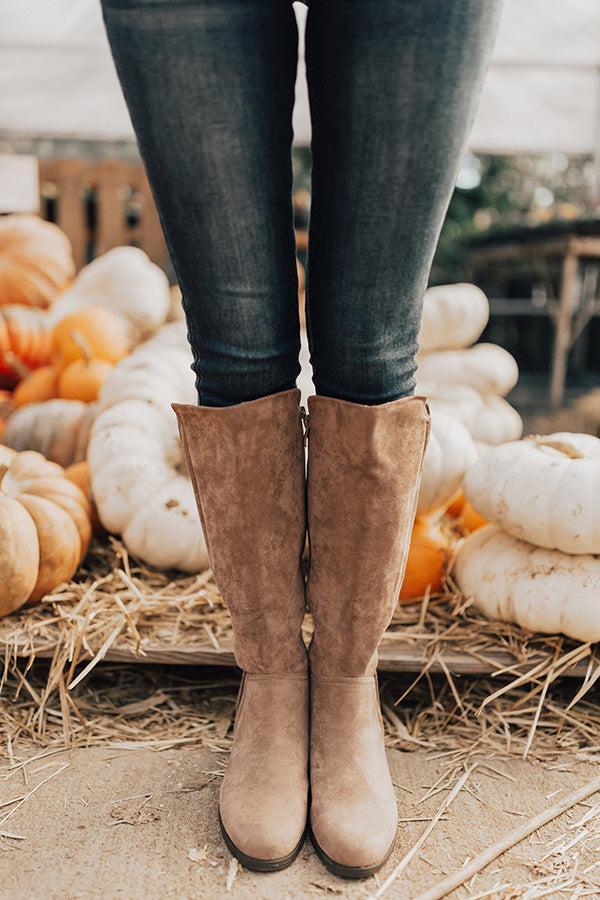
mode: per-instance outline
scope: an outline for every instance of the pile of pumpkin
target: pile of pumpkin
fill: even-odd
[[[132,247],[116,248],[84,268],[76,278],[70,243],[59,228],[32,215],[0,217],[0,433],[5,446],[0,446],[0,615],[37,600],[62,581],[72,578],[88,547],[92,525],[102,528],[95,514],[86,459],[90,430],[97,412],[97,395],[119,361],[164,323],[172,309],[167,277],[142,251]]]
[[[473,599],[476,607],[488,617],[516,623],[527,629],[547,633],[560,633],[585,642],[600,642],[600,439],[588,434],[557,433],[504,444],[488,451],[467,471],[464,490],[471,503],[491,523],[466,539],[458,550],[454,573],[463,595]]]
[[[73,280],[74,268],[70,245],[65,235],[54,225],[33,216],[7,216],[0,219],[0,389],[0,436],[15,449],[36,449],[62,466],[85,459],[89,431],[97,409],[95,403],[99,390],[112,371],[114,365],[165,322],[172,308],[167,278],[137,247],[122,247],[112,250],[85,266]]]
[[[196,402],[191,357],[178,299],[171,297],[165,275],[136,248],[116,248],[84,268],[74,280],[67,239],[53,226],[28,216],[0,219],[0,374],[8,391],[0,393],[0,415],[8,414],[0,454],[0,615],[36,600],[75,572],[90,539],[90,518],[96,514],[96,527],[120,535],[131,554],[158,568],[196,572],[207,568],[208,558],[170,404]],[[523,424],[504,398],[518,378],[516,363],[506,351],[489,344],[476,344],[489,316],[487,298],[471,284],[431,288],[426,294],[418,360],[418,392],[429,396],[433,422],[401,600],[408,602],[441,590],[451,561],[456,556],[454,574],[460,587],[485,614],[544,631],[560,631],[583,639],[600,640],[596,597],[600,597],[600,507],[593,503],[600,487],[600,440],[584,435],[560,435],[519,441]],[[562,490],[568,503],[555,502]]]

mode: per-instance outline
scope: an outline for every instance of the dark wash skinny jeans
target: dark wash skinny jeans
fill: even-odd
[[[412,393],[421,307],[431,262],[489,58],[501,0],[312,0],[307,20],[306,59],[313,130],[313,165],[307,301],[309,341],[317,393],[375,405]],[[297,59],[297,27],[290,0],[103,0],[104,17],[112,50],[182,290],[200,402],[205,405],[230,405],[291,388],[298,374],[299,329],[291,197],[291,122]]]

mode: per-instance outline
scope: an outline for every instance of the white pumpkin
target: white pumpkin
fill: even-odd
[[[447,385],[436,383],[420,384],[416,393],[427,395],[431,411],[441,411],[456,418],[463,423],[475,441],[493,445],[520,439],[522,434],[523,424],[520,415],[504,398],[494,395],[483,396],[473,388],[466,385]]]
[[[3,437],[4,444],[18,451],[34,450],[44,455],[46,459],[65,467],[84,460],[86,455],[90,432],[97,410],[97,404],[84,402],[77,400],[54,399],[44,402],[27,404],[14,410],[8,417]]]
[[[489,445],[498,445],[506,442],[519,440],[523,432],[523,422],[519,413],[501,396],[487,395],[482,398],[482,406],[470,429],[471,435],[476,442],[482,442]]]
[[[467,498],[479,513],[512,535],[541,547],[560,550],[572,554],[600,553],[600,439],[584,434],[557,433],[549,436],[537,436],[495,447],[478,460],[467,472],[464,489]]]
[[[475,285],[466,283],[430,287],[425,293],[419,341],[419,345],[422,351],[460,349],[468,347],[479,339],[489,319],[489,303],[485,294]]]
[[[183,461],[172,402],[196,403],[194,377],[190,369],[191,353],[185,350],[185,326],[181,323],[166,326],[153,338],[116,366],[114,372],[101,389],[99,400],[101,411],[94,424],[88,450],[88,460],[93,493],[101,522],[108,531],[121,534],[126,545],[133,555],[160,568],[177,568],[187,572],[201,571],[208,566],[206,546],[196,508],[192,486]]]
[[[417,509],[417,515],[430,514],[446,508],[461,487],[464,475],[468,467],[477,459],[477,450],[467,430],[458,420],[442,412],[436,411],[431,414],[431,434],[423,465],[421,485]]]
[[[417,378],[420,383],[441,383],[447,385],[466,385],[473,388],[483,395],[499,395],[504,396],[510,392],[518,381],[518,367],[516,361],[508,351],[495,344],[482,343],[468,349],[458,350],[437,351],[417,354]]]
[[[182,302],[182,293],[179,285],[176,284],[170,287],[170,306],[167,321],[170,322],[181,321],[185,319],[185,314]]]
[[[72,312],[87,306],[103,306],[126,320],[130,328],[132,344],[136,344],[156,331],[165,321],[170,309],[170,299],[168,279],[163,271],[151,261],[141,249],[129,246],[121,246],[108,251],[83,268],[76,277],[72,285],[54,304],[50,312],[51,321],[56,322]]]
[[[472,598],[477,609],[490,618],[515,623],[527,629],[544,633],[562,633],[579,641],[600,642],[600,557],[591,555],[573,556],[559,551],[540,548],[515,538],[493,525],[487,525],[472,533],[459,548],[453,570],[454,577],[465,598]]]

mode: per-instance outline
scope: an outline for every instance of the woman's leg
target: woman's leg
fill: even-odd
[[[291,188],[291,120],[297,59],[297,30],[291,4],[272,0],[103,0],[104,17],[117,68],[182,290],[200,400],[203,405],[226,406],[293,388],[298,371],[299,328]]]
[[[298,391],[293,387],[298,369],[299,334],[291,198],[291,118],[298,38],[292,7],[281,0],[104,0],[104,13],[120,76],[181,283],[202,406],[176,406],[181,439],[205,532],[212,570],[232,616],[236,659],[244,671],[232,750],[220,790],[219,817],[227,844],[244,865],[267,872],[287,866],[301,849],[306,826],[308,793],[308,666],[300,629],[305,611],[304,581],[300,564],[306,529],[303,443]]]
[[[496,0],[332,0],[312,4],[307,18],[306,57],[313,129],[313,180],[308,279],[308,318],[316,393],[363,403],[381,403],[412,394],[422,299],[434,253],[491,50],[500,3]]]
[[[385,754],[376,683],[377,646],[393,614],[403,576],[429,430],[429,415],[423,398],[412,397],[414,362],[422,298],[431,260],[492,42],[499,4],[493,0],[334,0],[312,4],[308,16],[307,57],[313,127],[313,201],[309,257],[308,309],[315,382],[319,396],[310,398],[308,517],[311,556],[307,590],[315,624],[310,653],[311,685],[311,827],[316,850],[334,873],[363,878],[382,866],[393,847],[397,824],[396,802]]]

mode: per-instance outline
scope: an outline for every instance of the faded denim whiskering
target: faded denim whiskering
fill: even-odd
[[[409,395],[414,387],[415,356],[422,301],[431,262],[490,55],[502,0],[312,0],[307,19],[306,59],[313,130],[313,175],[307,298],[310,348],[317,393],[373,405]],[[291,126],[298,38],[294,13],[289,0],[103,0],[104,17],[112,50],[182,290],[200,402],[204,405],[226,406],[291,388],[298,374],[299,329],[292,211]]]

